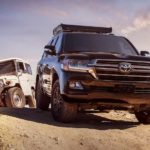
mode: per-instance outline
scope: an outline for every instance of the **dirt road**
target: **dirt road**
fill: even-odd
[[[122,111],[118,112],[111,111],[110,113],[88,114],[79,114],[77,119],[75,123],[69,124],[64,124],[56,122],[52,119],[51,112],[40,112],[34,109],[16,109],[0,108],[0,150],[75,150],[122,150],[126,150],[130,149],[135,150],[150,150],[150,125],[143,125],[139,124],[133,115]]]

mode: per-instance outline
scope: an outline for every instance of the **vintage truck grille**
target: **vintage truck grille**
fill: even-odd
[[[111,81],[109,80],[116,81],[121,81],[134,82],[134,81],[138,82],[142,81],[150,82],[150,62],[142,61],[123,60],[113,59],[102,59],[100,60],[96,60],[95,65],[91,64],[91,66],[94,66],[96,70],[97,76],[102,80],[106,80]],[[119,67],[120,63],[127,63],[131,64],[131,68],[130,72],[126,73],[121,72]]]

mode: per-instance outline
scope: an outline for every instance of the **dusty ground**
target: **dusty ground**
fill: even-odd
[[[0,108],[0,150],[69,150],[73,149],[78,150],[126,150],[150,150],[150,125],[143,125],[139,124],[133,115],[122,111],[118,112],[111,111],[110,113],[90,114],[79,114],[78,118],[76,122],[71,124],[64,124],[55,122],[52,118],[50,111],[46,112],[40,112],[34,109],[16,109]]]

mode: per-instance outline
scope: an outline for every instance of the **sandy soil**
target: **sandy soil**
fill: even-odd
[[[26,108],[24,109],[16,109],[0,108],[0,150],[72,150],[120,150],[150,150],[150,125],[143,125],[138,123],[134,115],[123,111],[112,111],[108,113],[84,114],[79,114],[76,122],[69,124],[64,124],[56,122],[52,119],[51,113],[50,111],[44,112]]]

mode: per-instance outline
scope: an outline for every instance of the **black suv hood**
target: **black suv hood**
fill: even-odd
[[[94,59],[115,59],[126,60],[130,60],[145,61],[150,61],[150,57],[148,57],[137,55],[138,56],[132,55],[133,56],[129,55],[120,54],[112,53],[97,53],[85,52],[81,52],[79,53],[67,53],[60,56],[62,56],[66,57],[70,59],[72,58],[73,59],[91,59],[89,60]]]

